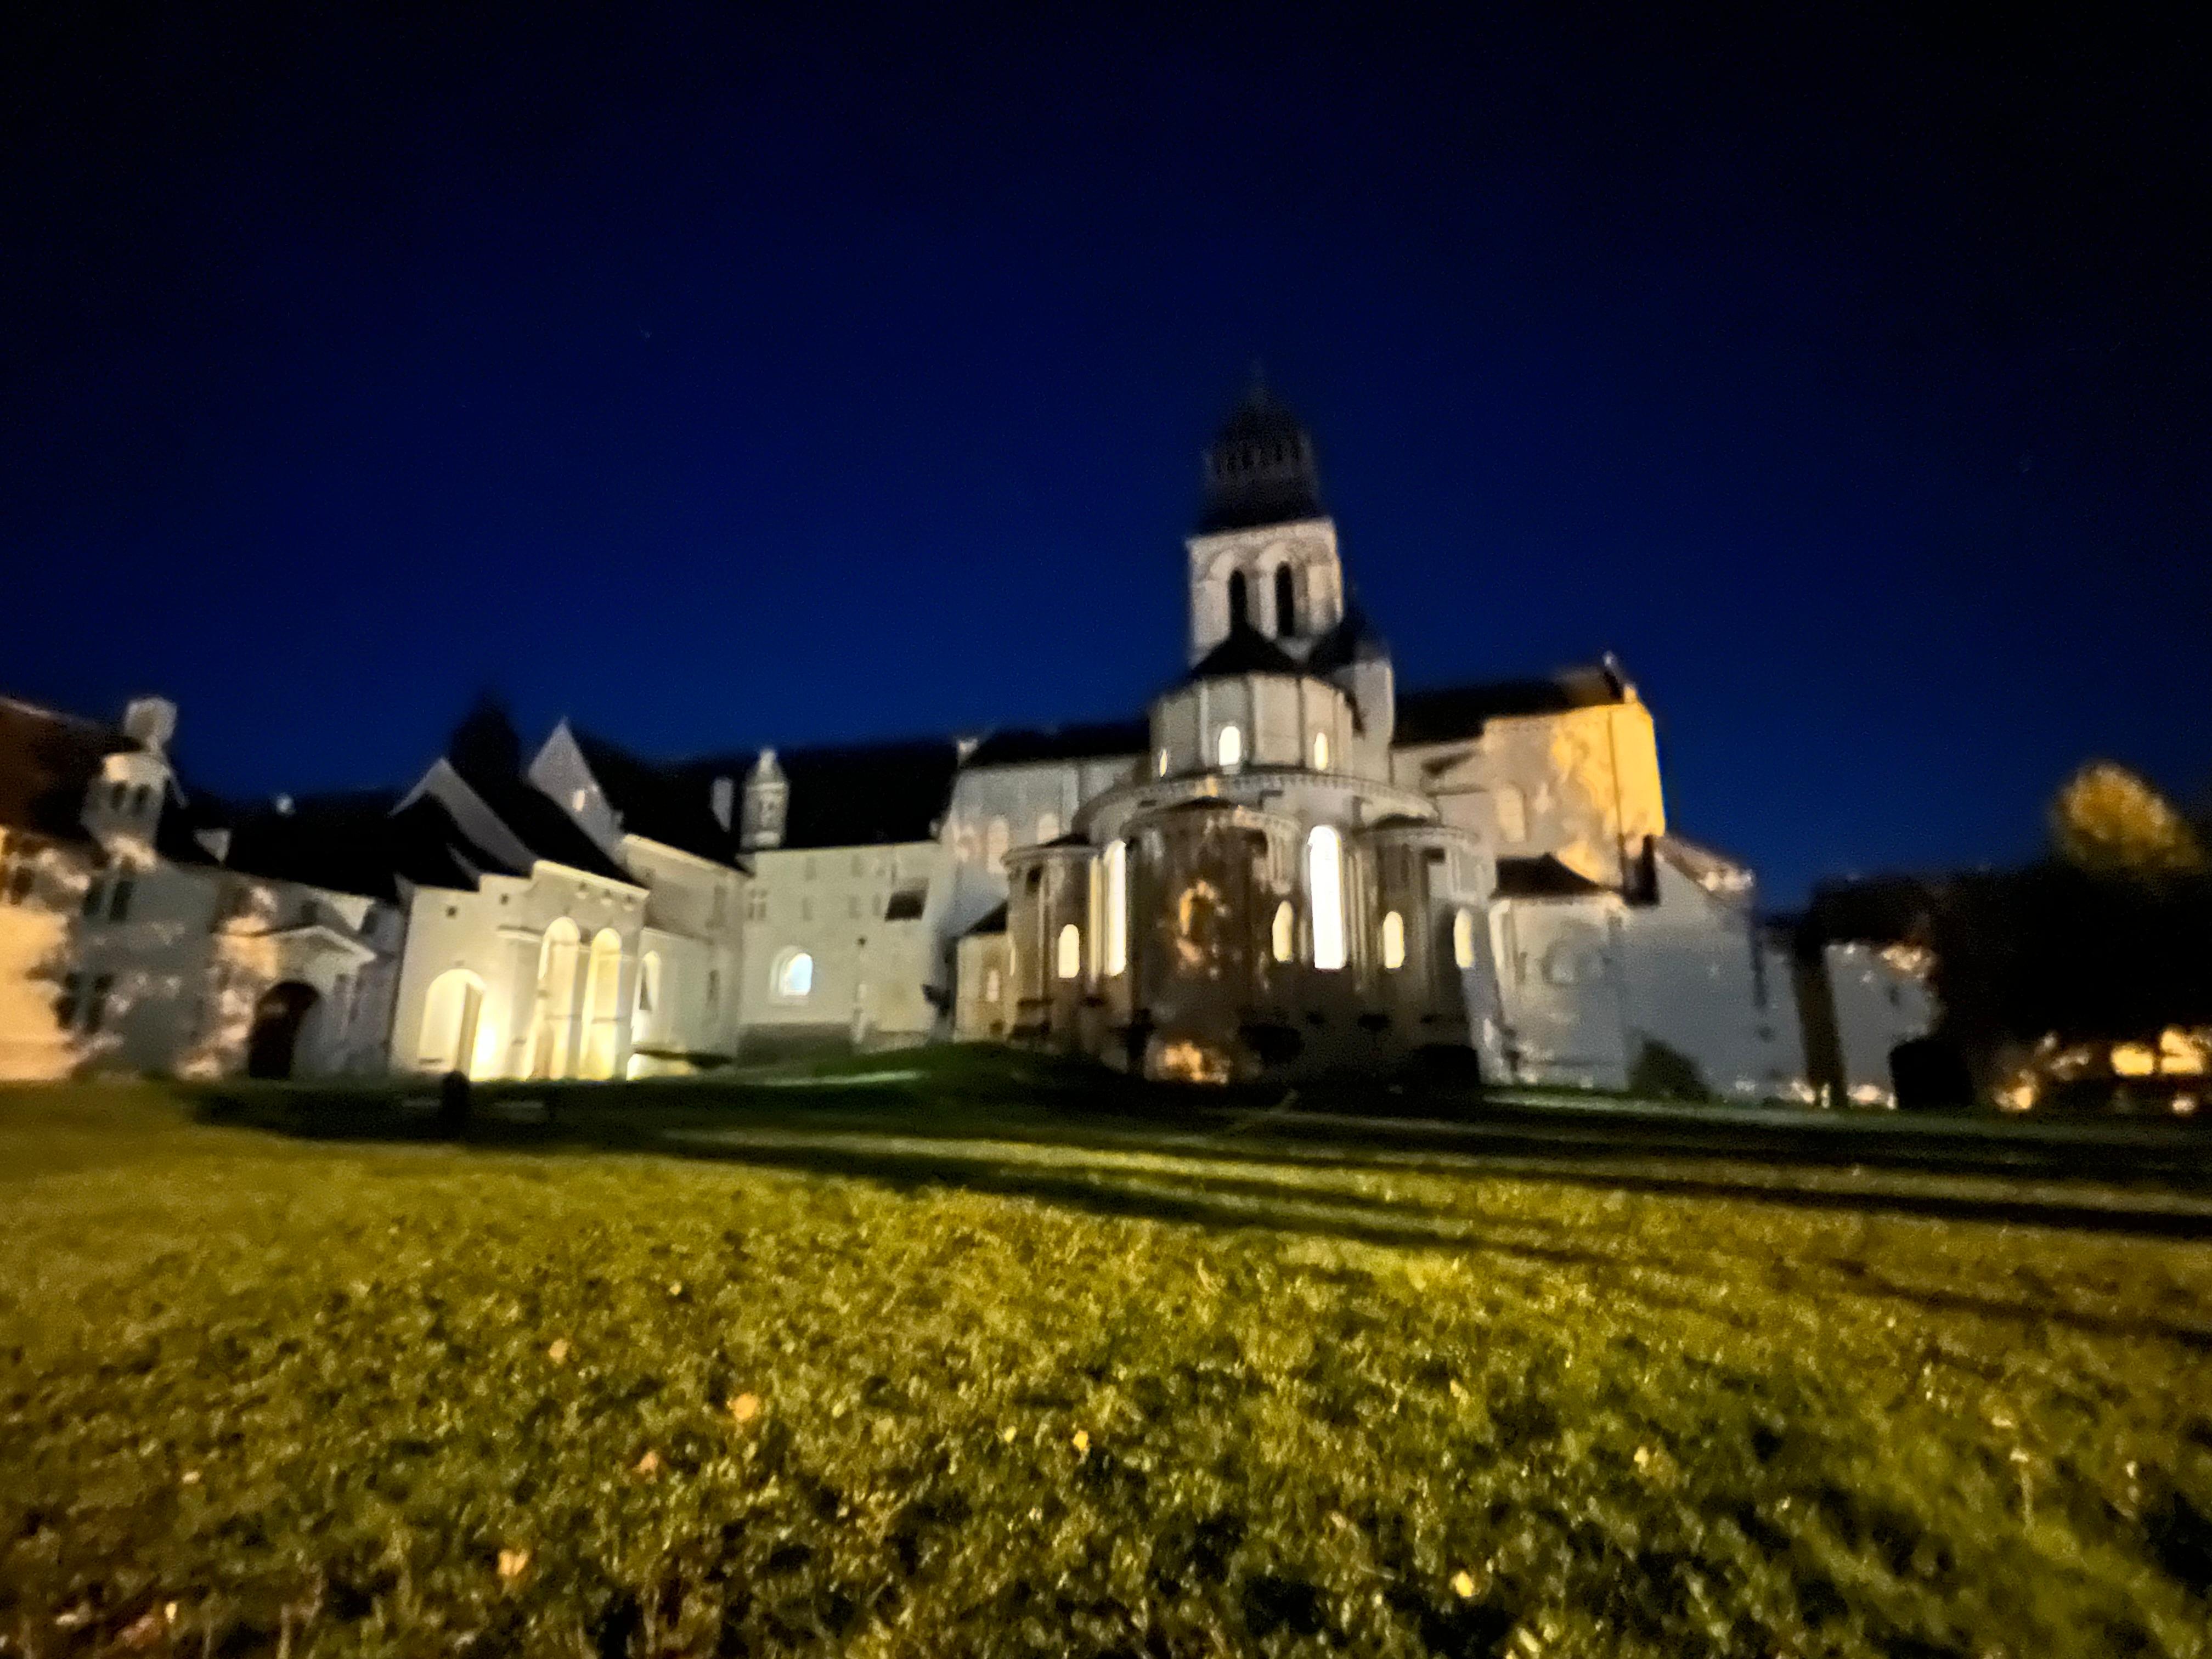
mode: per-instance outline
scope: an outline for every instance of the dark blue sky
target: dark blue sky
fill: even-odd
[[[1996,37],[1767,9],[1729,28],[1578,21],[1555,9],[1377,33],[1281,7],[1148,33],[828,15],[776,33],[718,7],[519,12],[401,24],[356,6],[85,24],[73,5],[9,25],[0,248],[0,689],[98,713],[145,689],[177,697],[190,773],[238,794],[405,780],[479,687],[503,690],[533,738],[562,713],[649,754],[1132,714],[1181,664],[1182,561],[1201,447],[1257,358],[1315,429],[1352,579],[1397,653],[1401,684],[1516,675],[1618,652],[1657,712],[1675,827],[1754,860],[1778,904],[1823,873],[2001,861],[2033,850],[2048,793],[2083,757],[2112,755],[2191,799],[2211,781],[2212,520],[2207,83],[2201,44],[2149,29]]]

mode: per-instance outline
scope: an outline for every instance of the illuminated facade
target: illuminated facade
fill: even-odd
[[[173,709],[146,699],[116,731],[10,704],[0,735],[0,1073],[39,1077],[90,1067],[305,1075],[378,1073],[583,1080],[678,1073],[806,1049],[889,1047],[951,1037],[1042,1044],[1160,1076],[1217,1079],[1449,1056],[1496,1080],[1622,1087],[1656,1054],[1723,1097],[1802,1097],[1806,1071],[1790,961],[1756,922],[1751,873],[1668,830],[1651,714],[1612,659],[1542,679],[1400,691],[1389,652],[1352,601],[1306,432],[1278,403],[1255,392],[1208,452],[1202,517],[1187,541],[1187,668],[1138,720],[963,738],[795,750],[744,748],[675,764],[647,762],[564,722],[531,755],[496,710],[478,710],[411,789],[234,809],[185,791],[167,761]]]

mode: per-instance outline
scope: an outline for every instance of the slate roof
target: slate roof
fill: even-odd
[[[1201,680],[1250,674],[1304,676],[1309,672],[1273,641],[1245,622],[1234,624],[1227,636],[1188,671],[1177,684],[1188,684]]]
[[[1497,861],[1497,894],[1510,898],[1573,898],[1604,893],[1611,890],[1570,868],[1553,854],[1531,857],[1500,857]]]
[[[60,840],[88,840],[81,821],[86,789],[100,773],[106,755],[138,748],[137,742],[112,727],[10,699],[0,698],[0,827],[29,830]]]
[[[776,750],[778,763],[789,786],[783,848],[805,848],[919,842],[933,839],[947,806],[959,761],[957,747],[949,738]],[[743,782],[758,754],[756,749],[680,763],[665,769],[678,787],[693,789],[703,800],[714,776],[732,776],[742,800]]]
[[[718,862],[734,865],[739,859],[737,805],[751,759],[718,773],[701,773],[696,766],[658,767],[604,739],[570,726],[570,732],[611,807],[620,814],[624,831]],[[716,775],[731,778],[732,796],[732,827],[725,828],[712,811],[712,781]]]
[[[1009,905],[1002,902],[967,929],[965,936],[984,936],[1006,933]]]
[[[610,879],[636,885],[636,878],[608,855],[559,805],[525,779],[497,780],[479,777],[467,781],[509,830],[538,858]]]
[[[1568,669],[1551,677],[1453,686],[1399,694],[1396,702],[1395,742],[1401,744],[1452,741],[1476,737],[1488,720],[1549,714],[1621,702],[1626,697],[1626,685],[1614,671],[1601,665]]]
[[[1323,514],[1311,441],[1300,422],[1262,386],[1255,384],[1218,432],[1207,456],[1206,495],[1198,528],[1203,533],[1315,518]]]
[[[1149,722],[1139,720],[1078,724],[1048,729],[1025,729],[992,733],[978,743],[963,764],[968,767],[1139,756],[1150,746]]]

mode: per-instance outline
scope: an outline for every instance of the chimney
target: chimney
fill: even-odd
[[[123,720],[123,732],[145,750],[157,756],[166,756],[166,748],[175,731],[178,712],[175,705],[165,698],[150,696],[134,699],[126,705]]]
[[[748,851],[778,848],[783,842],[790,786],[777,763],[774,749],[763,749],[745,781],[742,812],[741,846]]]
[[[710,809],[716,821],[726,832],[732,825],[735,787],[733,779],[728,776],[715,776],[710,783]]]

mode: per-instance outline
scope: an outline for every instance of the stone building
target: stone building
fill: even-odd
[[[1044,1045],[1162,1076],[1214,1079],[1453,1056],[1496,1081],[1624,1087],[1660,1057],[1725,1097],[1805,1097],[1797,975],[1758,920],[1752,873],[1669,826],[1651,711],[1613,659],[1545,678],[1401,691],[1387,646],[1353,601],[1308,433],[1274,398],[1255,390],[1207,451],[1200,514],[1186,543],[1186,662],[1139,719],[840,748],[745,748],[677,763],[652,763],[563,721],[530,756],[501,716],[480,709],[410,789],[233,808],[185,790],[167,757],[175,711],[156,698],[133,704],[119,729],[0,702],[0,1073],[51,1076],[89,1066],[301,1075],[395,1073],[584,1080],[690,1072],[754,1057],[966,1038]],[[1869,1060],[1847,1042],[1855,1099]]]

